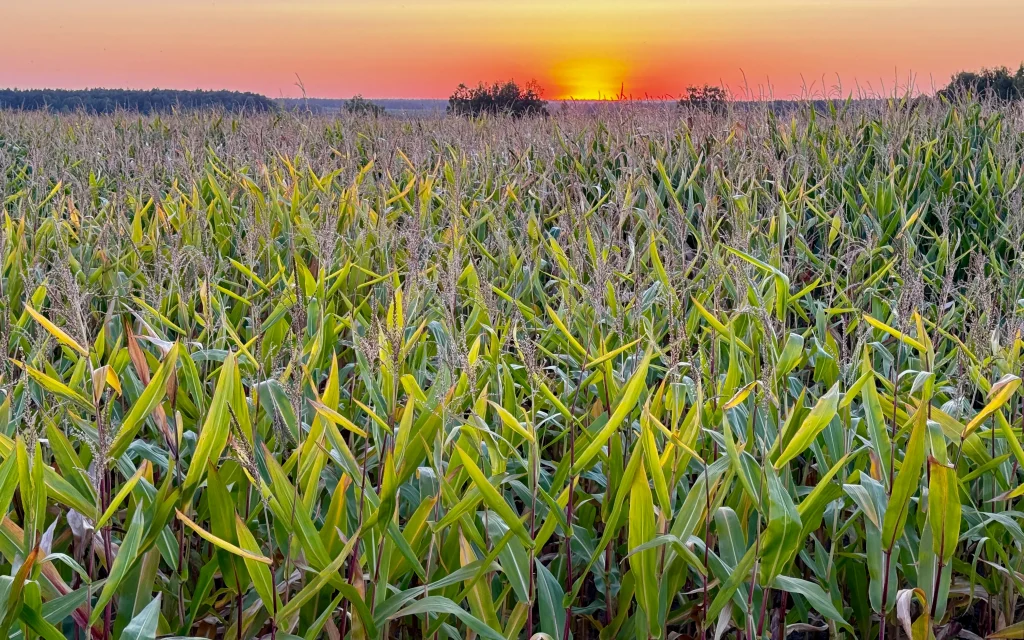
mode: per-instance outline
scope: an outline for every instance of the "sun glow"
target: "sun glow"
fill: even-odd
[[[627,78],[628,70],[626,63],[620,60],[589,58],[569,60],[556,64],[551,71],[553,98],[560,99],[612,99],[618,96]]]
[[[920,90],[941,87],[956,71],[1020,63],[1024,2],[1017,0],[590,0],[215,0],[131,0],[0,0],[0,87],[101,87],[253,90],[272,97],[303,95],[322,97],[348,97],[358,93],[369,97],[446,98],[458,84],[514,79],[521,83],[536,77],[547,99],[617,97],[621,91],[635,98],[679,96],[688,85],[723,84],[736,91],[769,92],[779,98],[818,93],[840,83],[843,91],[889,92],[895,83],[905,84],[911,71]],[[175,36],[154,42],[151,31],[138,25],[159,25],[160,32]]]

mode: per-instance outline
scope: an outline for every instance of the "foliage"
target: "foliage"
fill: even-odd
[[[456,115],[479,116],[486,114],[519,117],[547,114],[546,104],[541,98],[541,89],[534,80],[528,83],[522,88],[513,80],[505,82],[496,82],[489,86],[482,83],[472,89],[461,83],[449,99],[447,112]]]
[[[940,95],[955,97],[968,93],[979,98],[991,98],[1002,101],[1015,101],[1024,98],[1024,62],[1015,73],[1011,73],[1005,66],[993,69],[984,69],[980,72],[962,71],[953,76],[947,87],[940,91]]]
[[[684,97],[680,99],[679,106],[694,108],[700,110],[716,113],[720,113],[724,112],[728,104],[729,98],[727,91],[721,87],[706,84],[702,86],[688,86]]]
[[[357,95],[347,100],[342,104],[342,111],[348,114],[375,117],[379,117],[385,115],[385,107],[365,98],[361,95]]]
[[[978,636],[1020,637],[1024,564],[1021,339],[1024,120],[986,104],[841,104],[780,117],[766,107],[682,124],[672,110],[639,110],[630,117],[403,121],[199,113],[144,117],[0,113],[0,345],[0,631],[8,637],[479,638],[782,638],[786,628],[813,637],[955,637],[961,625]]]
[[[267,112],[275,109],[275,103],[267,97],[249,92],[196,90],[192,91],[154,89],[150,90],[102,89],[71,90],[57,89],[22,90],[0,89],[0,109],[35,110],[47,110],[57,112],[83,111],[96,114],[108,114],[120,110],[137,111],[143,113],[218,108],[234,112]]]

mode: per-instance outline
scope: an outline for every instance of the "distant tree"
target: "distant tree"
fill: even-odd
[[[454,115],[479,116],[483,114],[502,115],[517,117],[536,115],[547,115],[546,102],[541,99],[541,89],[534,80],[528,83],[522,88],[513,80],[505,82],[496,82],[489,86],[482,83],[474,88],[467,87],[464,83],[459,85],[449,99],[447,112]]]
[[[121,109],[146,113],[176,109],[187,110],[218,108],[230,111],[242,111],[263,112],[276,109],[276,104],[267,97],[255,93],[227,91],[134,90],[110,89],[66,90],[8,90],[0,90],[0,109],[38,110],[43,109],[58,112],[83,111],[91,113],[108,113]]]
[[[702,86],[688,86],[685,95],[679,102],[680,106],[695,108],[701,110],[716,113],[720,113],[725,111],[729,98],[728,93],[721,87],[705,84]]]
[[[347,114],[367,116],[378,117],[385,115],[385,109],[384,107],[357,94],[343,103],[342,107],[342,111]]]
[[[954,75],[948,85],[938,93],[941,97],[955,97],[969,93],[982,98],[992,98],[1002,101],[1012,101],[1024,99],[1024,62],[1013,75],[1005,66],[993,69],[983,69],[979,72],[962,71]]]

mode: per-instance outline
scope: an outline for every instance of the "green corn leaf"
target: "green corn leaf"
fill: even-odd
[[[146,525],[142,510],[137,509],[124,536],[111,566],[109,574],[97,599],[89,619],[89,626],[95,625],[103,614],[105,606],[114,597],[138,556]]]
[[[563,634],[566,611],[563,605],[564,593],[562,588],[558,581],[548,568],[538,558],[535,562],[537,579],[537,598],[541,631],[555,640],[563,640]]]
[[[800,536],[802,525],[799,514],[789,494],[783,485],[779,477],[770,466],[766,466],[766,483],[769,509],[767,526],[762,542],[760,557],[759,582],[763,585],[770,585],[786,568],[791,563],[802,543]]]
[[[233,389],[235,359],[233,354],[229,352],[222,366],[217,385],[198,439],[184,482],[182,494],[188,503],[204,475],[209,462],[216,462],[227,443],[231,425],[231,416],[228,408]]]
[[[461,607],[457,605],[449,599],[441,596],[427,596],[416,601],[412,604],[395,614],[394,619],[412,615],[452,615],[459,619],[482,638],[486,638],[490,640],[505,640],[504,636],[498,631],[493,629]]]
[[[121,636],[122,640],[155,640],[160,616],[160,608],[161,598],[159,593],[142,611],[132,619],[122,632]]]
[[[456,449],[460,455],[461,463],[475,485],[481,492],[482,497],[489,507],[496,512],[528,548],[533,548],[533,541],[520,520],[503,496],[499,493],[461,445],[456,443]]]
[[[180,346],[176,343],[168,353],[137,401],[132,405],[132,409],[122,422],[119,430],[110,447],[110,456],[115,459],[121,456],[134,439],[148,416],[153,412],[163,399],[165,395],[168,381],[174,372]]]
[[[959,539],[961,520],[961,504],[956,474],[953,468],[931,459],[928,462],[929,473],[928,520],[931,525],[933,541],[933,551],[937,557],[941,559],[941,565],[948,565],[951,561]]]
[[[628,541],[630,549],[636,549],[652,540],[656,533],[656,519],[652,494],[643,462],[633,476],[629,498],[629,516]],[[661,625],[659,621],[659,579],[657,573],[657,553],[653,548],[631,554],[629,563],[636,582],[636,596],[638,604],[647,616],[650,635],[656,638],[661,637]]]
[[[961,439],[965,439],[973,433],[994,413],[1004,406],[1021,385],[1021,379],[1015,375],[1007,374],[992,386],[987,404],[965,427],[961,435]]]
[[[892,549],[897,539],[901,536],[909,514],[910,502],[922,479],[922,470],[925,459],[925,439],[927,428],[927,412],[919,409],[913,418],[913,426],[906,448],[902,465],[894,482],[882,525],[882,546],[887,552]]]
[[[838,382],[825,395],[821,397],[801,424],[792,438],[786,445],[774,466],[778,470],[804,452],[813,442],[816,437],[829,423],[836,414],[840,397]]]
[[[577,475],[588,466],[590,462],[600,451],[626,418],[633,410],[645,386],[648,368],[653,354],[648,352],[633,374],[623,390],[621,398],[607,422],[595,436],[585,450],[578,454],[577,458],[570,470],[570,475]]]
[[[805,597],[816,610],[827,618],[842,625],[847,624],[843,616],[836,608],[831,599],[819,585],[808,581],[783,575],[778,575],[773,582],[773,588],[792,593],[797,593]]]
[[[247,560],[269,565],[273,562],[264,556],[247,551],[207,531],[190,519],[180,511],[176,510],[177,518],[195,533],[215,546],[223,550]]]

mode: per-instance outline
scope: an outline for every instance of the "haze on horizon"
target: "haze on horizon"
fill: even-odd
[[[688,84],[723,84],[734,92],[782,98],[827,93],[889,92],[912,81],[919,92],[941,88],[956,71],[1005,65],[1015,68],[1023,57],[1024,2],[1017,0],[646,0],[615,2],[608,0],[434,0],[417,2],[413,0],[214,0],[35,0],[24,2],[5,1],[0,16],[0,88],[124,88],[227,89],[258,92],[273,97],[301,96],[297,76],[310,97],[345,97],[359,93],[371,97],[446,98],[457,84],[503,79],[538,80],[547,98],[612,98],[621,91],[634,98],[679,96]]]

